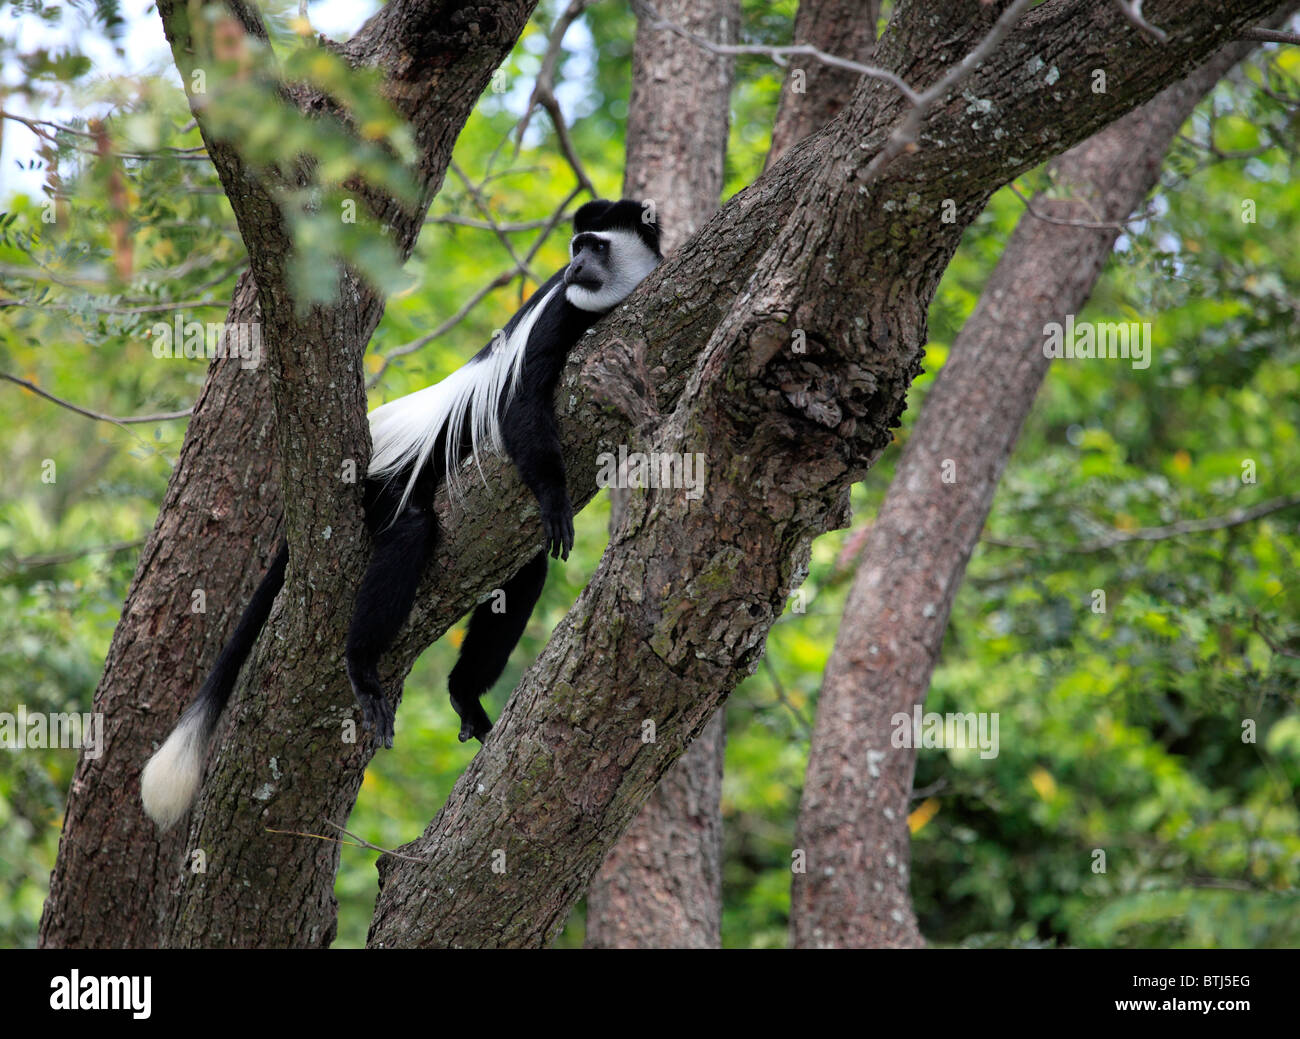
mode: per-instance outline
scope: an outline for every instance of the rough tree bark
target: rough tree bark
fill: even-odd
[[[720,709],[688,752],[666,773],[645,806],[593,878],[587,893],[586,946],[596,948],[718,948],[721,940],[722,821],[720,805],[725,744],[725,716]],[[628,119],[624,196],[655,201],[662,226],[665,256],[693,235],[718,208],[724,181],[733,59],[686,46],[667,29],[653,29],[643,19],[638,21]],[[735,43],[740,24],[739,0],[659,0],[658,14],[718,43]],[[612,487],[611,531],[619,526],[629,491]]]
[[[205,846],[178,829],[159,838],[139,807],[138,771],[169,730],[223,644],[265,568],[281,532],[282,495],[271,382],[266,366],[248,371],[234,361],[216,361],[197,403],[155,527],[144,549],[95,694],[94,709],[104,715],[108,753],[95,761],[80,759],[68,801],[60,849],[41,923],[40,942],[47,947],[142,947],[170,941],[159,929],[171,910],[171,886],[183,882],[187,850]],[[408,255],[428,204],[440,185],[456,137],[492,71],[512,48],[536,0],[484,4],[393,0],[339,51],[350,63],[385,69],[391,101],[412,126],[420,152],[415,174],[425,201],[416,213],[370,200],[390,220],[398,250]],[[247,273],[238,282],[226,321],[251,325],[264,322],[261,300],[272,290],[283,304],[284,289],[266,269],[283,246],[278,218],[265,204],[265,188],[239,168],[238,157],[224,142],[207,140],[234,206],[258,277],[268,277],[269,290]],[[329,354],[351,358],[351,442],[361,460],[365,437],[357,435],[365,404],[357,373],[360,355],[382,311],[382,303],[362,287],[322,322],[316,341],[332,330]],[[314,859],[311,868],[326,877],[306,899],[316,907],[300,934],[290,924],[279,939],[266,927],[267,943],[328,939],[333,930],[332,865],[328,855]],[[226,9],[253,39],[266,37],[254,9],[233,1]],[[186,29],[173,3],[159,4],[171,40]],[[292,872],[271,853],[263,858],[267,869],[288,879]],[[200,588],[206,595],[207,614],[191,613],[192,593]],[[296,552],[294,584],[312,579]],[[359,547],[355,515],[339,525]],[[344,819],[352,798],[344,794],[331,818]],[[321,99],[303,94],[300,106],[308,113]],[[202,59],[198,52],[181,52],[183,67]],[[367,755],[352,755],[356,780]],[[328,498],[350,501],[336,486]],[[205,847],[227,847],[227,841],[214,838]]]
[[[589,498],[594,468],[585,451],[619,442],[629,419],[597,405],[618,398],[631,413],[663,413],[652,446],[670,453],[705,452],[709,492],[698,502],[668,488],[637,494],[596,575],[513,696],[494,731],[421,839],[380,860],[381,889],[370,945],[541,945],[555,932],[618,836],[737,681],[756,666],[770,626],[804,572],[810,540],[845,517],[848,490],[887,445],[925,342],[925,309],[962,232],[998,185],[1099,130],[1179,77],[1277,4],[1243,1],[1227,13],[1156,0],[1145,14],[1168,34],[1168,43],[1155,47],[1109,1],[1063,0],[1031,10],[982,60],[965,63],[970,75],[917,121],[894,91],[872,80],[817,140],[787,153],[757,184],[730,202],[576,351],[574,360],[559,394],[575,501]],[[1004,6],[921,1],[899,4],[876,58],[918,87],[934,83],[981,39]],[[666,372],[658,393],[638,403],[622,394],[630,361]],[[497,553],[515,563],[531,548],[504,532]],[[1106,68],[1108,92],[1092,92],[1092,70]],[[521,500],[508,489],[495,498],[513,516]],[[658,741],[641,742],[642,721],[656,721]],[[914,149],[896,130],[918,123]],[[435,627],[423,612],[415,624],[422,635]],[[468,524],[452,532],[452,550],[464,540]],[[939,215],[951,206],[959,218],[946,224]]]
[[[1251,45],[1227,46],[1184,80],[1064,155],[1052,165],[1057,189],[1034,200],[1034,209],[1053,219],[1115,225],[1104,229],[1048,222],[1027,211],[1010,239],[973,313],[954,343],[947,362],[932,386],[866,542],[833,652],[825,672],[800,810],[796,846],[806,853],[807,872],[792,878],[791,941],[795,947],[915,947],[923,945],[909,892],[910,837],[907,822],[916,751],[891,746],[892,716],[923,702],[953,602],[1005,465],[1050,363],[1043,355],[1043,327],[1082,309],[1112,250],[1120,222],[1135,211],[1155,184],[1169,143],[1197,103]],[[940,480],[946,459],[956,464],[956,482]]]
[[[653,28],[639,20],[633,57],[632,84],[626,131],[627,142],[624,192],[627,197],[654,199],[663,225],[662,249],[667,256],[688,239],[717,211],[724,183],[733,59],[687,45],[669,30]],[[716,43],[734,43],[738,35],[741,14],[738,0],[662,0],[655,6],[660,15]]]

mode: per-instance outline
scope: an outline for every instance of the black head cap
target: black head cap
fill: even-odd
[[[636,233],[656,255],[660,255],[660,230],[654,202],[623,199],[618,201],[604,200],[595,200],[582,205],[574,215],[574,234],[592,231],[626,230]]]

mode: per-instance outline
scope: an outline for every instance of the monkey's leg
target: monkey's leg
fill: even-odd
[[[348,675],[355,695],[362,709],[364,728],[373,730],[378,741],[388,749],[393,746],[394,712],[385,695],[378,673],[378,661],[394,640],[409,615],[423,571],[436,540],[436,520],[432,510],[420,504],[410,504],[394,522],[376,533],[372,557],[359,588],[347,637],[346,658]]]
[[[492,726],[479,701],[480,696],[498,680],[535,607],[546,579],[547,559],[544,549],[521,568],[501,589],[503,596],[495,595],[479,605],[473,613],[458,661],[449,676],[448,684],[452,705],[462,720],[459,738],[463,743],[471,737],[483,740]]]

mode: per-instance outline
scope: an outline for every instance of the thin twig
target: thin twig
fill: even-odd
[[[165,302],[126,307],[104,304],[91,303],[89,307],[101,313],[127,316],[199,308],[227,308],[229,302],[209,299],[173,302]],[[13,298],[0,300],[0,307],[21,307],[38,306],[44,309],[69,310],[79,310],[83,308],[71,303],[55,301],[37,301]]]
[[[515,149],[514,153],[517,158],[534,110],[538,107],[543,108],[551,118],[562,153],[583,188],[595,197],[597,192],[580,159],[570,136],[567,124],[554,93],[554,78],[563,39],[569,28],[583,13],[592,0],[570,0],[569,4],[557,19],[548,40],[548,46],[523,115],[517,124]]]
[[[1128,231],[1127,224],[1151,218],[1155,214],[1152,208],[1148,207],[1140,214],[1134,214],[1122,222],[1098,222],[1054,217],[1036,209],[1032,200],[1021,192],[1014,183],[1008,183],[1008,187],[1024,205],[1030,215],[1044,222],[1056,225],[1098,230],[1113,230],[1123,233]]]
[[[919,788],[914,788],[910,795],[910,800],[915,801],[924,800],[940,792],[946,788],[948,784],[948,780],[944,777],[940,777],[939,779],[925,787]]]
[[[1239,35],[1240,39],[1296,45],[1300,45],[1300,33],[1258,27],[1243,30]]]
[[[202,262],[202,258],[191,258],[173,266],[164,268],[147,268],[136,272],[132,280],[136,282],[172,280],[212,265]],[[94,287],[109,286],[110,278],[80,275],[73,281],[56,274],[47,264],[42,263],[35,257],[31,257],[44,274],[45,279],[64,287],[90,293]],[[0,276],[37,283],[41,281],[30,268],[6,264],[0,266]],[[223,281],[246,262],[243,256],[224,268],[223,273],[209,281],[192,287],[196,291],[210,288]],[[173,222],[171,226],[186,228],[198,225],[187,222]],[[124,303],[145,303],[139,300],[123,300]],[[196,305],[214,305],[205,300]]]
[[[763,657],[763,662],[771,680],[779,702],[789,711],[802,735],[806,737],[811,736],[813,729],[813,724],[788,698],[784,686],[776,672],[769,655],[765,653]]]
[[[425,219],[425,224],[442,224],[483,230],[504,231],[509,233],[530,231],[539,229],[548,225],[550,218],[542,218],[534,220],[507,223],[493,222],[450,214],[439,216],[431,216]]]
[[[47,120],[33,119],[5,110],[0,110],[0,117],[23,124],[36,136],[53,144],[57,144],[57,136],[49,130],[94,140],[98,139],[92,133]],[[205,146],[185,147],[165,146],[152,152],[114,152],[114,157],[134,160],[149,161],[165,158],[171,158],[188,161],[208,161]],[[78,153],[102,157],[98,149],[73,147]]]
[[[6,567],[12,572],[62,564],[92,555],[103,553],[113,555],[145,545],[146,537],[133,540],[113,543],[108,545],[94,546],[73,550],[63,553],[41,556],[18,557],[6,563]]]
[[[16,384],[58,405],[90,419],[112,423],[121,426],[133,424],[175,420],[187,418],[192,414],[193,407],[180,411],[139,416],[119,417],[93,411],[79,406],[52,394],[29,381],[5,372],[0,372],[0,378]]]
[[[444,334],[461,322],[476,305],[491,292],[508,284],[521,273],[518,268],[513,268],[499,274],[472,296],[449,318],[429,333],[395,348],[384,355],[379,369],[367,379],[367,386],[372,387],[378,382],[394,359],[413,353]]]
[[[1261,145],[1253,149],[1229,151],[1224,151],[1214,144],[1212,132],[1208,140],[1202,141],[1181,132],[1176,135],[1177,139],[1197,150],[1205,151],[1221,161],[1238,161],[1257,157],[1271,150],[1276,145],[1270,144]]]
[[[912,104],[921,104],[922,96],[892,71],[878,66],[867,65],[828,53],[808,44],[781,46],[720,44],[692,32],[679,24],[661,16],[652,4],[644,0],[632,0],[632,6],[639,19],[646,19],[650,28],[668,30],[701,48],[718,55],[755,55],[769,57],[781,67],[789,63],[785,60],[791,56],[807,56],[825,64],[845,69],[888,83],[896,89]]]
[[[597,198],[598,193],[578,155],[559,105],[554,95],[548,88],[540,97],[539,102],[549,115],[555,129],[562,153],[570,166],[583,190]]]
[[[413,856],[382,847],[366,840],[330,820],[324,820],[327,825],[334,827],[350,840],[302,831],[287,831],[267,827],[266,832],[275,834],[305,837],[345,845],[354,841],[353,845],[372,850],[403,860],[419,864],[429,864],[432,860],[428,858]]]
[[[1276,642],[1263,627],[1262,621],[1257,613],[1253,617],[1253,627],[1273,652],[1279,655],[1294,659],[1300,659],[1300,650],[1294,650]]]
[[[1286,94],[1271,88],[1261,81],[1253,86],[1266,96],[1280,103],[1289,107],[1300,107],[1300,96]]]
[[[530,263],[561,221],[567,219],[566,214],[569,205],[585,190],[582,186],[578,184],[566,197],[553,213],[530,249],[525,258]]]
[[[516,155],[539,99],[539,89],[553,90],[555,72],[562,49],[562,42],[568,30],[593,0],[570,0],[569,4],[556,20],[548,40],[548,44],[531,94],[522,117],[516,127]]]
[[[473,184],[456,162],[452,161],[449,165],[454,174],[460,179],[478,210],[489,225],[517,268],[528,276],[533,277],[527,263],[519,257],[512,242],[506,233],[495,221],[490,208],[484,199],[481,190]]]
[[[7,118],[25,125],[35,134],[51,142],[55,140],[54,136],[41,129],[47,127],[56,131],[95,140],[97,136],[90,132],[48,120],[34,119],[4,110],[0,110],[0,118]],[[174,153],[180,155],[198,155],[206,152],[206,145],[199,145],[190,147],[165,146],[154,153],[148,153],[151,157],[164,152]],[[191,127],[181,132],[188,132]]]
[[[1053,543],[1025,537],[1000,538],[989,536],[982,537],[983,542],[994,546],[1044,552],[1054,551],[1075,554],[1091,554],[1132,542],[1153,542],[1181,536],[1230,528],[1259,519],[1270,514],[1300,505],[1300,494],[1293,494],[1264,502],[1249,508],[1239,508],[1219,516],[1181,521],[1166,525],[1129,531],[1113,530],[1099,538],[1074,544]]]

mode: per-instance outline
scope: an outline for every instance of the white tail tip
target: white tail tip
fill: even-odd
[[[167,830],[177,822],[189,807],[199,786],[205,745],[203,737],[203,720],[200,714],[187,712],[162,746],[148,761],[141,774],[141,799],[146,812],[162,830]]]

